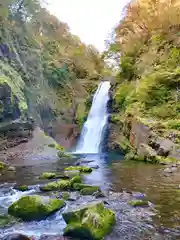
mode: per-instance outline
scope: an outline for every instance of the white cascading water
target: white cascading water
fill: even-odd
[[[103,136],[104,131],[103,131],[106,126],[108,121],[108,116],[107,105],[109,98],[110,81],[104,81],[99,84],[99,85],[97,90],[94,96],[92,104],[87,120],[84,124],[82,130],[76,149],[76,153],[99,153],[101,150],[101,144]]]

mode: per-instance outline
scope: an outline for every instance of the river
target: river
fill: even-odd
[[[108,93],[110,85],[108,82],[102,82],[95,94],[91,109],[87,120],[83,127],[81,135],[72,159],[58,159],[55,152],[49,150],[47,138],[42,136],[42,132],[38,129],[35,144],[32,142],[20,149],[24,152],[23,157],[18,157],[12,161],[13,165],[17,167],[15,172],[9,172],[5,175],[0,175],[0,215],[6,214],[9,205],[24,195],[31,195],[33,194],[46,195],[53,197],[62,194],[59,192],[42,193],[38,188],[48,180],[40,180],[39,175],[44,172],[50,172],[61,173],[66,166],[72,165],[79,159],[85,161],[87,165],[94,168],[93,172],[87,175],[83,175],[83,182],[95,185],[99,185],[106,195],[105,201],[105,205],[113,210],[116,215],[116,223],[111,234],[105,237],[106,240],[147,240],[151,239],[156,240],[161,240],[180,239],[180,191],[179,187],[180,179],[178,172],[166,176],[163,170],[165,166],[140,163],[133,161],[125,161],[123,155],[119,154],[103,152],[103,140],[107,125],[108,118],[108,114],[106,106],[109,98]],[[46,239],[42,236],[56,236],[61,236],[66,225],[61,214],[64,209],[62,209],[45,220],[37,222],[17,222],[7,227],[0,229],[0,239],[5,235],[15,232],[24,234],[35,239]],[[71,192],[71,200],[67,201],[65,208],[66,209],[70,206],[75,206],[94,200],[95,196],[81,196],[76,192]],[[139,207],[135,208],[129,205],[128,201],[143,195],[149,200],[149,207]],[[14,184],[25,184],[29,186],[29,191],[21,192],[13,189]]]

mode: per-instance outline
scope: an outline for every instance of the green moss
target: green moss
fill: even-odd
[[[27,185],[22,185],[18,186],[14,186],[14,189],[18,190],[23,192],[28,190],[29,189]]]
[[[56,177],[56,174],[55,173],[45,172],[40,176],[40,179],[52,179]]]
[[[69,180],[59,180],[61,181],[52,182],[40,187],[40,190],[43,191],[48,191],[63,190],[67,190],[69,189],[71,185]]]
[[[67,227],[64,230],[64,235],[80,239],[97,240],[101,240],[111,231],[112,227],[115,222],[115,216],[113,212],[109,209],[106,209],[103,204],[104,203],[98,202],[93,203],[89,205],[80,207],[81,208],[77,209],[63,213],[63,217],[66,223],[67,223]]]
[[[80,191],[81,195],[91,195],[100,190],[99,187],[95,186],[91,186],[84,188]]]
[[[90,185],[78,183],[74,183],[73,186],[73,190],[79,191],[80,190],[84,188],[88,188],[89,186]]]
[[[178,119],[173,119],[168,121],[165,123],[165,126],[170,129],[175,129],[180,131],[180,120]]]
[[[0,215],[0,226],[1,228],[5,227],[9,227],[8,226],[13,224],[17,222],[19,220],[13,217],[14,216],[6,215]]]
[[[71,166],[66,168],[65,167],[65,171],[78,170],[82,173],[91,173],[92,172],[92,168],[83,166]]]
[[[125,160],[133,160],[135,157],[135,153],[132,151],[131,151],[127,153],[124,157]]]
[[[81,183],[82,180],[80,176],[74,176],[70,181],[70,185],[73,186],[73,184],[77,183]]]
[[[62,192],[62,197],[64,200],[68,200],[70,196],[71,195],[67,192]]]
[[[58,153],[58,157],[61,158],[70,158],[68,159],[72,158],[72,155],[66,153],[62,151],[59,151]]]
[[[125,153],[127,153],[133,149],[131,145],[130,144],[129,140],[125,137],[121,137],[121,138],[118,142],[118,144],[121,150]]]
[[[9,214],[15,217],[21,218],[23,220],[27,221],[36,220],[40,220],[45,218],[51,214],[64,206],[64,201],[62,200],[55,199],[51,199],[47,197],[33,196],[24,196],[17,201],[13,203],[13,204],[9,206],[8,211]]]
[[[110,120],[109,120],[111,123],[123,125],[122,124],[120,117],[120,114],[111,114],[110,116]]]
[[[56,143],[51,143],[53,144],[49,144],[48,147],[53,148],[59,151],[64,152],[65,152],[64,148]]]
[[[140,206],[144,207],[142,206],[148,206],[148,201],[146,200],[136,200],[138,199],[130,201],[129,200],[128,204],[134,207],[142,207]]]
[[[0,162],[0,170],[2,170],[6,168],[6,164],[2,162]]]
[[[84,101],[85,100],[81,101],[80,101],[77,106],[76,113],[76,118],[75,116],[76,122],[76,123],[79,127],[80,128],[81,128],[87,117],[88,113],[86,109],[86,105]]]
[[[24,114],[27,110],[28,107],[27,106],[26,98],[25,98],[23,90],[24,90],[25,84],[25,83],[19,74],[9,65],[4,63],[5,62],[0,61],[0,66],[2,74],[4,74],[4,76],[0,76],[0,84],[6,83],[11,88],[12,94],[12,95],[17,97],[19,101],[19,108],[21,112],[21,114]]]

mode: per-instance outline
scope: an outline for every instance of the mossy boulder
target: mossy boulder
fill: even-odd
[[[78,191],[79,191],[84,188],[88,188],[90,185],[85,184],[81,183],[74,183],[73,186],[73,190]]]
[[[58,151],[57,155],[58,155],[59,158],[67,158],[71,159],[72,157],[73,156],[67,153],[62,151]]]
[[[157,152],[148,145],[143,143],[141,143],[138,150],[138,155],[142,156],[143,157],[152,158],[156,156],[157,156]]]
[[[53,144],[49,144],[48,147],[53,148],[59,151],[64,152],[65,152],[64,148],[56,143],[51,143]]]
[[[134,207],[147,207],[148,205],[148,201],[146,200],[134,199],[136,200],[132,200],[128,202],[128,204]]]
[[[70,178],[75,176],[80,175],[80,171],[78,170],[67,170],[69,171],[64,171],[64,175]]]
[[[81,183],[82,180],[80,176],[77,176],[73,177],[70,181],[70,185],[73,186],[73,184],[77,183]]]
[[[4,162],[0,162],[0,170],[4,170],[7,166]]]
[[[32,238],[30,238],[24,235],[16,233],[12,233],[12,234],[5,235],[2,239],[1,237],[1,240],[32,240]]]
[[[61,195],[64,200],[68,200],[70,196],[69,192],[62,192]]]
[[[0,215],[0,228],[6,227],[18,221],[19,220],[10,215],[6,214],[7,215]]]
[[[16,217],[20,218],[25,221],[37,220],[41,220],[44,219],[51,214],[64,206],[64,200],[55,199],[47,197],[39,196],[33,195],[35,196],[25,196],[21,198],[17,201],[10,205],[8,209],[8,213],[13,216]]]
[[[22,191],[23,192],[28,190],[29,189],[27,185],[15,185],[14,188],[15,189],[19,191]]]
[[[133,160],[135,156],[135,153],[132,151],[128,152],[126,155],[125,153],[124,159],[127,160]]]
[[[63,213],[63,217],[66,223],[67,223],[67,227],[64,230],[64,235],[70,237],[79,239],[98,240],[104,239],[104,236],[110,233],[113,225],[114,225],[115,221],[115,216],[113,212],[109,209],[105,208],[103,203],[98,201],[90,204],[87,204],[76,209],[70,209],[67,211]]]
[[[55,173],[45,172],[44,173],[43,172],[39,178],[42,179],[52,179],[56,177],[56,174]]]
[[[71,166],[66,168],[65,167],[65,171],[69,171],[76,170],[80,171],[82,173],[91,173],[92,172],[92,168],[84,166]]]
[[[59,180],[61,181],[52,182],[40,187],[40,190],[43,191],[51,191],[64,190],[68,190],[70,188],[71,184],[69,180]]]
[[[95,186],[90,186],[85,188],[84,188],[80,191],[81,195],[92,195],[97,192],[99,191],[99,187]]]

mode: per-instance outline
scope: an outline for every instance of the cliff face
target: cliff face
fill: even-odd
[[[19,3],[3,1],[0,5],[0,106],[0,135],[3,141],[9,140],[9,135],[17,137],[23,135],[24,138],[29,137],[23,124],[29,125],[27,130],[31,130],[33,126],[37,125],[44,129],[47,133],[56,138],[65,146],[70,147],[72,140],[76,137],[83,122],[87,114],[87,100],[91,94],[92,89],[96,87],[104,69],[104,63],[98,51],[92,46],[83,44],[80,39],[69,31],[69,26],[50,14],[46,9],[42,8],[39,0],[33,0],[30,4],[26,5],[24,1]],[[9,131],[3,130],[9,126]],[[58,130],[63,127],[63,131]]]
[[[180,73],[179,62],[180,58],[179,31],[179,16],[178,12],[179,6],[178,1],[173,2],[165,1],[149,1],[132,1],[128,4],[123,17],[114,31],[114,38],[112,39],[107,53],[113,57],[117,64],[118,73],[117,71],[116,79],[113,83],[113,113],[111,119],[119,129],[115,130],[116,132],[115,142],[120,142],[120,136],[122,132],[125,134],[126,138],[123,142],[130,141],[130,146],[134,147],[137,155],[138,154],[140,145],[146,143],[148,151],[152,150],[153,155],[155,150],[161,157],[161,149],[164,145],[168,145],[169,150],[164,154],[170,157],[175,155],[179,160],[180,128]],[[151,141],[157,143],[151,143],[150,138],[154,138]],[[166,10],[162,13],[162,8]]]

